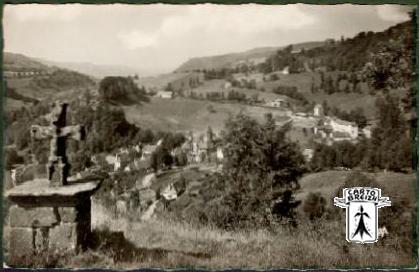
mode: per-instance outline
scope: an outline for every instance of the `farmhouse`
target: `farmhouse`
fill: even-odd
[[[360,134],[366,138],[369,138],[367,139],[371,138],[372,133],[371,128],[372,127],[367,127],[363,128],[360,132]]]
[[[285,98],[276,98],[276,99],[267,103],[266,106],[270,107],[281,108],[288,108],[290,105],[289,100]]]
[[[230,89],[232,87],[232,83],[228,81],[224,83],[223,88],[224,89]]]
[[[166,99],[172,99],[173,97],[173,92],[169,91],[158,91],[156,95],[154,96],[156,97]]]
[[[286,66],[281,72],[281,74],[286,75],[290,74],[289,73],[289,66]]]
[[[153,152],[157,149],[158,145],[145,145],[142,149],[142,155],[140,160],[143,161],[148,160],[150,159]]]

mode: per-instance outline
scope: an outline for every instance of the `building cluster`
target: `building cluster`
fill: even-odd
[[[371,138],[371,131],[370,127],[366,127],[361,130],[356,123],[343,120],[339,119],[335,117],[325,116],[323,111],[323,107],[318,103],[314,108],[313,116],[319,119],[317,125],[314,129],[314,134],[320,135],[320,138],[325,140],[325,143],[330,145],[334,142],[343,141],[347,141],[356,142],[360,137]]]
[[[293,129],[302,130],[305,134],[312,133],[314,136],[314,140],[330,145],[335,142],[346,141],[356,142],[360,137],[371,138],[371,128],[367,127],[360,129],[356,123],[343,120],[338,118],[325,115],[323,109],[322,105],[318,104],[314,108],[313,113],[307,113],[299,112],[295,113],[291,111],[283,111],[288,114],[283,116],[292,122]],[[282,100],[274,101],[270,102],[266,105],[279,108],[286,109],[286,104],[282,103]],[[282,125],[283,121],[277,121],[277,125]]]
[[[185,158],[184,164],[211,163],[221,164],[224,157],[222,149],[219,144],[219,140],[215,138],[215,135],[210,132],[204,133],[197,136],[195,136],[191,131],[182,145],[169,151],[171,156],[176,162],[176,158],[182,157]],[[152,155],[158,148],[162,144],[163,140],[159,140],[156,144],[140,144],[133,146],[119,149],[116,153],[107,155],[104,158],[107,164],[111,166],[114,172],[121,171],[129,172],[130,171],[142,169],[149,169]],[[99,164],[99,159],[95,156],[92,161],[96,164]]]
[[[361,130],[356,123],[343,120],[338,118],[325,115],[321,104],[316,104],[312,113],[307,113],[299,112],[295,113],[291,111],[285,111],[283,106],[279,107],[284,114],[276,114],[276,126],[282,126],[291,122],[292,126],[292,136],[296,141],[305,142],[308,144],[302,145],[303,150],[303,154],[307,161],[310,161],[313,156],[313,151],[311,142],[323,143],[329,146],[336,142],[347,141],[355,143],[362,137],[369,138],[371,137],[371,128],[367,126]]]
[[[196,137],[194,135],[191,131],[188,136],[187,139],[183,145],[178,149],[182,152],[186,153],[188,163],[193,164],[193,163],[212,162],[219,162],[223,159],[223,155],[221,147],[218,144],[216,137],[213,133],[209,131]]]
[[[265,104],[266,106],[276,108],[289,109],[291,108],[291,104],[289,100],[286,96],[282,96],[268,102]]]

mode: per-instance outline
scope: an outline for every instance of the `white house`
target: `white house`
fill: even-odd
[[[358,136],[359,130],[358,132],[358,127],[355,123],[342,120],[336,118],[332,118],[328,117],[324,119],[324,124],[330,126],[333,132],[347,133],[351,139],[356,139]]]
[[[158,91],[156,95],[154,96],[157,97],[165,99],[172,99],[173,97],[173,92],[167,91]]]
[[[370,127],[366,127],[361,130],[361,131],[364,136],[369,139],[370,137],[371,139],[372,132]]]
[[[281,72],[281,74],[286,75],[290,74],[289,73],[289,66],[286,66]]]
[[[266,105],[270,107],[280,108],[283,107],[289,107],[289,103],[287,99],[283,98],[278,98],[274,100],[267,103]]]
[[[225,158],[224,157],[223,151],[221,147],[217,147],[216,154],[217,161],[221,161]]]
[[[324,116],[324,110],[322,105],[320,104],[316,104],[314,107],[313,111],[313,115],[319,117]]]
[[[114,171],[117,171],[119,169],[120,165],[120,161],[118,159],[117,155],[107,155],[105,158],[106,162],[109,164],[114,166]]]
[[[308,149],[304,149],[302,153],[303,153],[304,159],[305,157],[306,162],[310,162],[314,154],[314,150],[312,149],[306,148]]]
[[[232,83],[228,81],[224,83],[223,88],[224,89],[230,89],[232,87]]]

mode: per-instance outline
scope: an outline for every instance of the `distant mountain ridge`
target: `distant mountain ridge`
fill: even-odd
[[[31,70],[42,71],[49,71],[54,70],[54,68],[30,57],[26,56],[22,54],[8,52],[4,52],[3,55],[3,70],[6,71],[27,71]]]
[[[149,76],[153,74],[152,72],[144,70],[144,71],[136,69],[132,67],[119,65],[103,65],[86,62],[63,62],[50,60],[28,56],[18,53],[4,52],[3,65],[5,71],[27,71],[31,70],[42,71],[48,71],[50,72],[59,69],[65,69],[81,73],[97,79],[103,78],[107,76],[132,76],[136,75],[143,76]]]
[[[233,53],[213,56],[201,57],[194,58],[190,59],[178,67],[174,72],[183,72],[206,69],[213,69],[228,68],[233,66],[241,62],[252,61],[256,62],[261,61],[261,59],[270,57],[272,55],[277,51],[282,49],[286,46],[282,46],[280,47],[263,47],[251,49],[244,52],[238,53]],[[309,42],[294,44],[293,45],[294,50],[299,50],[304,49],[306,50],[321,46],[326,42],[320,41],[316,42]]]
[[[4,75],[6,79],[6,96],[11,100],[18,101],[18,107],[28,103],[35,103],[42,100],[52,98],[62,92],[67,93],[82,93],[89,89],[95,88],[96,81],[90,76],[64,67],[60,67],[46,64],[37,59],[20,54],[4,52],[3,59]]]
[[[51,65],[60,67],[79,72],[93,77],[99,79],[109,76],[133,76],[136,74],[144,74],[145,72],[139,71],[134,68],[126,66],[112,65],[103,65],[95,64],[87,62],[63,62],[53,61],[42,59],[36,59],[40,62],[47,65]]]

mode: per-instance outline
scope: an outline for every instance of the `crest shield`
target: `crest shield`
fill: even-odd
[[[343,198],[334,197],[334,205],[346,209],[346,239],[349,242],[364,243],[375,243],[378,239],[378,208],[392,205],[388,197],[381,197],[381,190],[377,188],[365,187],[354,187],[343,189]]]

